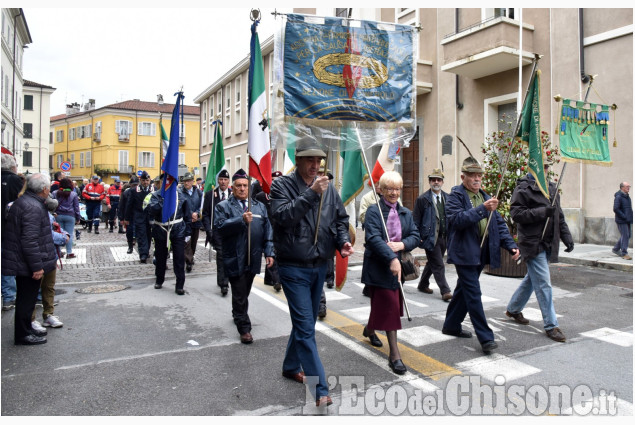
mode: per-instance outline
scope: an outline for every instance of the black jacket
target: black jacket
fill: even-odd
[[[35,272],[41,270],[47,273],[55,269],[57,258],[56,249],[52,238],[51,225],[48,212],[44,204],[44,200],[28,189],[24,194],[13,203],[9,210],[7,217],[6,230],[2,234],[2,275],[9,276],[30,276]]]
[[[8,170],[1,170],[1,182],[2,184],[1,193],[2,211],[1,209],[2,219],[1,231],[4,235],[5,229],[5,221],[7,216],[7,212],[6,208],[9,203],[15,201],[18,197],[18,195],[23,186],[23,181],[18,175]]]
[[[248,227],[242,218],[243,212],[242,205],[234,196],[230,196],[228,200],[222,201],[215,207],[214,220],[214,230],[220,235],[222,242],[222,257],[224,265],[225,275],[232,277],[242,275],[247,269],[247,258],[248,246],[247,235]],[[265,206],[252,198],[251,203],[251,211],[254,216],[251,226],[251,257],[249,271],[254,274],[260,273],[263,251],[266,257],[274,257],[272,238],[272,229]]]
[[[414,222],[419,232],[421,241],[418,247],[428,250],[433,250],[435,246],[438,237],[440,221],[438,215],[438,210],[435,204],[432,190],[430,189],[418,197],[415,202],[414,210],[412,214]],[[447,193],[443,191],[440,192],[445,205],[447,202]],[[447,223],[444,230],[445,237],[447,237]]]
[[[143,213],[143,203],[146,196],[154,191],[154,187],[151,183],[145,192],[143,191],[140,184],[135,188],[131,188],[126,203],[125,220],[133,224],[133,220],[140,223],[147,220],[147,215]]]
[[[220,192],[218,187],[213,190],[205,191],[202,212],[202,224],[207,235],[205,244],[211,242],[213,247],[218,247],[221,243],[221,239],[217,232],[213,232],[212,213],[216,205],[221,202],[219,193]],[[228,191],[229,196],[231,196],[232,190],[229,186]]]
[[[629,195],[620,190],[614,194],[614,203],[613,210],[615,214],[615,222],[618,224],[629,224],[633,223],[633,217],[632,202]]]
[[[390,270],[390,264],[393,259],[401,257],[401,252],[395,253],[389,247],[386,241],[386,233],[379,214],[377,203],[368,207],[365,218],[365,247],[361,281],[365,284],[390,289],[399,289],[399,282],[396,275],[395,277]],[[413,220],[411,211],[399,204],[398,211],[402,233],[402,241],[405,246],[405,251],[410,251],[418,246],[420,239],[419,234]],[[381,212],[386,223],[390,209],[380,197]]]
[[[517,225],[518,237],[518,243],[522,256],[527,259],[535,258],[540,253],[546,250],[550,250],[551,254],[549,261],[558,262],[558,252],[560,239],[567,245],[572,244],[573,240],[560,205],[560,198],[558,194],[555,204],[556,211],[550,219],[544,238],[541,239],[547,217],[547,208],[550,204],[550,200],[545,197],[539,189],[533,176],[528,175],[517,180],[517,184],[511,199],[510,213],[512,218]],[[551,200],[556,193],[556,186],[550,181],[549,190]]]
[[[323,194],[324,198],[317,245],[314,241],[318,210],[321,196],[309,188],[299,174],[295,171],[287,175],[279,177],[273,182],[270,194],[276,258],[279,264],[310,264],[316,261],[332,259],[336,248],[340,250],[346,242],[350,242],[349,229],[349,217],[337,192],[331,184]]]
[[[184,238],[192,233],[190,227],[192,213],[189,200],[182,192],[177,190],[178,201],[175,213],[169,221],[179,221],[171,225],[170,235],[170,239]],[[152,225],[153,238],[160,240],[165,240],[167,235],[168,226],[162,226],[157,223],[162,223],[162,215],[164,198],[160,195],[162,191],[158,190],[152,193],[149,204],[144,211],[148,216]]]

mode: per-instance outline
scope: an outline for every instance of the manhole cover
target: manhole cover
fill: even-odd
[[[98,294],[116,292],[124,290],[130,287],[125,285],[109,284],[102,284],[100,285],[96,285],[76,290],[77,293],[88,294]]]

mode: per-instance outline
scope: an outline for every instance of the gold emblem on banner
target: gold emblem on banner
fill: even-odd
[[[321,57],[314,62],[313,68],[313,72],[316,78],[322,83],[339,87],[346,87],[345,79],[342,73],[337,74],[327,70],[328,66],[345,65],[365,68],[371,71],[373,75],[363,76],[355,87],[365,89],[375,88],[380,86],[386,82],[388,78],[388,71],[387,67],[376,59],[348,53],[333,53]]]

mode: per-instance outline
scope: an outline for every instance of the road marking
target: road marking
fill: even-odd
[[[543,320],[542,314],[540,310],[535,308],[525,307],[522,311],[524,317],[528,320],[533,321],[542,322]],[[556,314],[557,315],[555,316],[560,318],[564,316],[557,314]]]
[[[87,250],[84,248],[76,248],[72,250],[74,255],[75,253],[75,258],[68,259],[66,258],[63,259],[63,263],[66,264],[87,264],[86,253]]]
[[[624,332],[609,328],[605,327],[606,328],[602,328],[590,331],[580,333],[580,335],[587,337],[596,339],[613,344],[625,347],[633,346],[633,334]]]
[[[316,323],[316,330],[335,340],[380,367],[387,369],[387,360],[389,352],[387,338],[380,333],[376,334],[384,344],[382,348],[372,347],[362,335],[363,325],[344,316],[330,309],[326,318],[322,321]],[[438,380],[446,378],[452,375],[457,375],[461,372],[399,342],[399,349],[402,356],[402,360],[407,367],[433,380]],[[283,293],[272,295],[254,287],[251,291],[266,301],[288,313],[288,306],[284,300]],[[416,375],[408,373],[401,378],[414,385],[420,385],[423,390],[428,391],[432,388],[427,381],[419,382]],[[351,339],[345,337],[338,332],[348,335]],[[382,352],[383,356],[376,354],[376,352]],[[368,312],[370,307],[365,308]]]
[[[424,325],[405,329],[399,331],[399,338],[411,345],[417,347],[421,347],[427,345],[456,339],[456,337],[443,334],[437,329]]]
[[[329,290],[325,291],[325,293],[326,298],[327,302],[334,301],[349,299],[351,298],[351,297],[341,292],[340,292],[333,290]]]
[[[503,355],[495,353],[455,364],[459,369],[466,372],[471,375],[476,374],[491,381],[495,381],[495,378],[500,375],[505,377],[506,382],[541,372],[541,370]]]
[[[120,262],[127,262],[136,261],[138,258],[138,253],[134,251],[130,254],[127,253],[128,247],[111,247],[110,249],[115,261]]]

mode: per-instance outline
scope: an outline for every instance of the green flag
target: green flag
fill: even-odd
[[[223,124],[219,121],[215,121],[216,124],[214,140],[210,156],[207,172],[204,188],[205,192],[215,188],[217,184],[217,179],[219,172],[225,167],[224,148],[223,150],[222,137],[220,127]]]
[[[532,85],[529,90],[523,107],[521,121],[516,137],[528,144],[529,154],[528,163],[529,173],[534,176],[539,188],[544,195],[549,198],[548,186],[543,165],[543,147],[541,137],[540,114],[539,108],[540,94],[539,90],[540,82],[540,70],[537,70]]]
[[[161,121],[160,123],[161,139],[161,143],[162,147],[161,156],[162,162],[165,157],[166,156],[169,144],[169,140]]]
[[[341,196],[342,201],[345,206],[354,201],[355,197],[362,191],[364,180],[369,176],[361,156],[361,150],[344,150],[340,154],[343,159],[342,183]],[[356,140],[352,130],[348,129],[342,135],[342,140],[346,143],[341,143],[345,146],[349,146]]]

